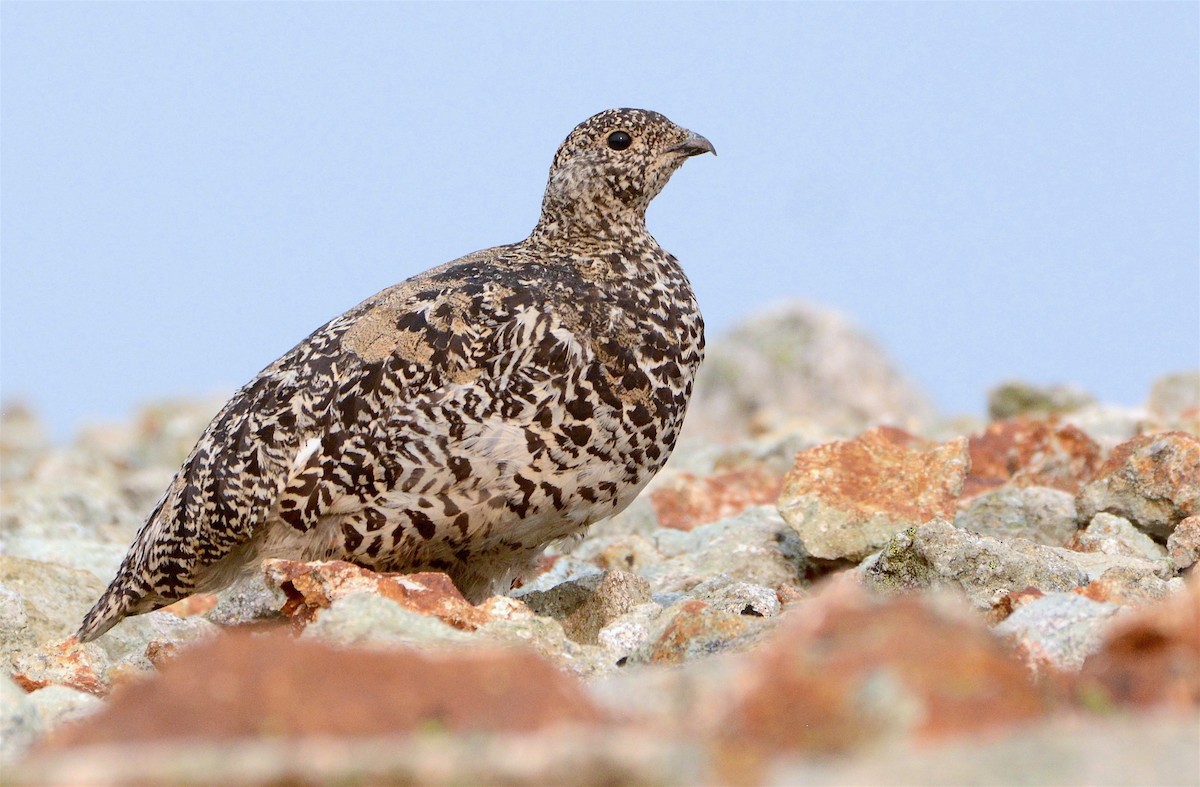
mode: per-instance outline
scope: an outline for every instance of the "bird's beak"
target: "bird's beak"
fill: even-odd
[[[716,154],[715,148],[706,138],[693,132],[689,132],[688,138],[670,148],[671,152],[679,152],[689,157],[708,153]]]

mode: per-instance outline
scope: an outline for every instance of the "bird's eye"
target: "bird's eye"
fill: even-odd
[[[633,141],[631,135],[624,131],[615,131],[608,136],[607,141],[608,146],[613,149],[618,151],[622,151],[630,147]]]

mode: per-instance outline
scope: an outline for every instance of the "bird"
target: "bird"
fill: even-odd
[[[472,603],[512,589],[548,544],[581,537],[590,525],[623,511],[669,458],[678,437],[704,351],[704,322],[692,287],[679,262],[646,230],[646,208],[687,158],[716,151],[709,141],[651,110],[620,108],[600,112],[574,127],[554,155],[537,224],[525,240],[468,254],[390,286],[319,328],[239,389],[209,424],[138,532],[111,583],[83,619],[76,640],[93,641],[126,617],[146,613],[195,593],[218,591],[269,558],[346,561],[380,572],[442,571]]]

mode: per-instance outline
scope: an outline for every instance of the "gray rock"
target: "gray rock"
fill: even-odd
[[[473,635],[454,628],[435,617],[418,613],[376,594],[363,592],[351,594],[334,600],[329,607],[320,611],[315,621],[306,626],[300,637],[317,639],[342,647],[358,646],[379,647],[402,645],[424,648],[466,643],[476,639]]]
[[[994,628],[996,633],[1013,639],[1023,652],[1039,661],[1044,660],[1063,671],[1078,671],[1087,657],[1098,650],[1102,642],[1104,629],[1108,622],[1120,609],[1117,605],[1092,600],[1074,593],[1052,592],[1020,606]]]
[[[608,650],[614,663],[621,664],[623,659],[643,645],[648,639],[656,621],[663,611],[663,607],[653,601],[636,606],[628,612],[612,620],[597,633],[597,643]]]
[[[885,592],[895,592],[926,587],[958,587],[976,607],[989,608],[1006,594],[1032,587],[1043,591],[1068,590],[1088,584],[1086,573],[1063,557],[1058,550],[1020,539],[1007,542],[961,530],[946,522],[940,521],[909,529],[898,535],[864,568],[863,578],[871,585]]]
[[[723,574],[736,581],[772,588],[782,585],[802,585],[810,561],[797,534],[783,519],[773,506],[755,506],[735,516],[699,527],[689,532],[660,530],[655,544],[666,559],[637,571],[648,580],[655,594],[687,591],[706,579]]]
[[[714,608],[733,614],[751,615],[761,617],[773,617],[779,614],[782,606],[776,593],[773,589],[750,583],[737,581],[723,573],[704,581],[692,588],[688,595],[694,598],[704,601]]]
[[[52,643],[61,642],[74,634],[83,615],[103,590],[103,583],[91,573],[54,564],[0,555],[0,666],[12,673],[14,660],[19,654],[32,652]]]
[[[969,507],[956,516],[955,523],[957,527],[999,539],[1022,538],[1047,546],[1061,546],[1076,532],[1074,496],[1066,492],[1046,487],[1025,487],[1005,486],[974,499]]]
[[[737,326],[729,335],[711,341],[699,373],[683,436],[743,440],[746,435],[780,431],[812,431],[815,424],[828,435],[850,436],[878,423],[893,423],[915,430],[934,419],[933,404],[896,367],[877,344],[841,314],[802,302],[789,303]]]
[[[0,676],[0,763],[11,763],[22,755],[44,729],[36,707],[24,690],[6,676]]]
[[[114,577],[128,546],[114,542],[94,541],[81,538],[43,538],[27,534],[16,534],[0,539],[0,554],[88,571],[99,579],[104,580]]]
[[[1152,414],[1172,426],[1176,426],[1185,412],[1191,409],[1200,408],[1200,370],[1167,375],[1154,382],[1145,408]]]
[[[1136,528],[1125,518],[1104,512],[1100,512],[1093,516],[1087,527],[1076,535],[1073,546],[1080,551],[1099,552],[1111,555],[1125,555],[1152,561],[1160,561],[1166,559],[1166,550],[1147,535]]]
[[[497,620],[480,627],[478,634],[484,639],[502,644],[529,647],[567,671],[584,678],[590,678],[608,673],[615,669],[617,659],[606,647],[578,643],[567,636],[561,624],[552,618],[531,615],[527,617],[515,617],[504,620]]]
[[[62,685],[49,685],[28,695],[39,717],[39,725],[42,730],[50,731],[62,724],[84,717],[101,709],[105,704],[94,695]]]
[[[1097,580],[1112,570],[1120,569],[1132,577],[1153,576],[1166,580],[1173,575],[1173,567],[1168,559],[1147,560],[1123,554],[1111,554],[1100,552],[1083,552],[1067,549],[1050,548],[1059,556],[1085,573],[1089,581]]]
[[[559,621],[568,637],[581,644],[598,644],[598,633],[609,623],[640,605],[651,601],[650,585],[639,576],[618,570],[610,570],[601,575],[594,575],[562,584],[547,591],[524,594],[521,598],[535,614],[551,617]]]
[[[286,596],[280,588],[266,582],[263,574],[258,573],[244,578],[217,594],[217,605],[204,616],[211,622],[223,626],[234,626],[259,621],[277,619],[287,600]]]

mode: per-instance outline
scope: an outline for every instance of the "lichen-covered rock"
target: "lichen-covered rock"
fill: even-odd
[[[943,520],[904,531],[892,539],[875,559],[866,564],[863,574],[866,581],[877,589],[890,592],[932,587],[955,587],[961,589],[975,606],[989,609],[1007,594],[1031,587],[1043,591],[1066,591],[1088,584],[1087,574],[1062,556],[1065,551],[1038,545],[1020,538],[1007,542],[961,530]]]
[[[1086,528],[1074,534],[1069,545],[1072,549],[1087,552],[1100,552],[1112,555],[1124,555],[1154,561],[1163,560],[1166,556],[1166,550],[1147,535],[1136,528],[1125,518],[1102,512],[1093,516]]]
[[[1118,446],[1098,471],[1094,479],[1080,490],[1076,503],[1080,522],[1088,522],[1098,513],[1104,512],[1127,518],[1143,531],[1162,541],[1166,540],[1181,520],[1200,513],[1200,439],[1183,431],[1140,436]]]
[[[934,418],[934,407],[910,380],[901,374],[876,344],[840,314],[801,302],[793,302],[737,326],[729,335],[710,341],[697,380],[684,431],[687,438],[743,439],[748,434],[801,430],[818,424],[826,434],[848,436],[880,423],[894,423],[917,429]]]
[[[1042,419],[1018,418],[991,424],[980,434],[972,435],[969,441],[970,473],[963,484],[962,497],[966,501],[988,491],[1006,485],[1051,487],[1075,494],[1092,476],[1101,463],[1101,447],[1086,433],[1075,426],[1061,423],[1057,418]]]
[[[1167,549],[1171,560],[1177,571],[1182,571],[1190,568],[1200,560],[1200,515],[1193,515],[1181,521],[1175,528],[1167,540]]]
[[[954,521],[956,527],[1000,539],[1021,538],[1047,546],[1062,546],[1076,531],[1076,515],[1073,495],[1061,490],[1037,486],[1004,486],[975,498],[968,507],[957,514]]]
[[[1099,649],[1105,624],[1119,611],[1118,605],[1092,600],[1074,593],[1050,592],[1020,606],[994,628],[994,632],[1011,639],[1028,665],[1038,670],[1050,667],[1062,671],[1077,671],[1088,656]]]
[[[969,466],[966,440],[961,438],[939,446],[920,439],[894,428],[876,428],[853,440],[822,445],[798,454],[779,499],[779,509],[786,522],[796,530],[806,550],[815,557],[829,559],[845,558],[859,560],[883,546],[896,532],[940,518],[951,518]]]
[[[993,388],[988,394],[988,415],[991,420],[1000,421],[1023,415],[1043,416],[1071,412],[1093,403],[1095,399],[1085,391],[1069,385],[1037,386],[1021,381],[1010,381]]]

